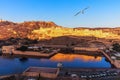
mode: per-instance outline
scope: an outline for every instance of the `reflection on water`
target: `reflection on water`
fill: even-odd
[[[75,60],[76,59],[82,60],[82,61],[86,62],[90,61],[94,62],[98,62],[102,60],[102,57],[98,56],[99,57],[93,56],[84,55],[74,54],[65,54],[59,53],[57,54],[51,58],[49,59],[52,61],[62,62],[66,61],[71,62]]]
[[[57,63],[60,62],[64,63],[63,64],[63,67],[68,68],[109,68],[111,67],[110,63],[106,62],[104,57],[86,56],[88,55],[71,54],[65,54],[59,53],[55,55],[49,59],[42,58],[38,59],[29,58],[28,60],[24,61],[20,61],[19,58],[3,57],[1,55],[0,60],[0,75],[11,74],[20,73],[24,71],[26,69],[31,66],[42,67],[57,67]]]

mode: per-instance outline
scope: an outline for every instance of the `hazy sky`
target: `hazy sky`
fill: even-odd
[[[35,20],[44,21],[52,21],[59,25],[66,27],[109,27],[120,27],[120,0],[0,0],[0,18],[6,20],[14,21],[15,22],[19,22]],[[85,14],[79,14],[78,16],[74,16],[75,14],[86,7],[89,6],[90,8],[86,10],[85,9]]]

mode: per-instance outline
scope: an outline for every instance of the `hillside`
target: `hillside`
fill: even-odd
[[[53,28],[42,28],[35,30],[33,30],[31,35],[29,35],[29,38],[34,39],[40,39],[38,40],[45,39],[50,39],[54,37],[65,36],[79,36],[77,37],[82,36],[91,36],[99,38],[112,39],[120,39],[120,36],[118,32],[120,31],[120,29],[117,30],[119,31],[115,31],[114,28],[109,28],[108,30],[110,31],[106,31],[106,29],[101,29],[103,28],[99,29],[94,29],[96,28],[91,29],[89,28],[85,29],[81,28],[77,29],[71,28],[57,27],[56,28],[52,27]]]
[[[8,21],[0,21],[0,48],[3,45],[9,45],[22,43],[20,44],[32,44],[38,42],[39,44],[54,45],[60,45],[84,47],[97,47],[102,48],[108,46],[109,46],[115,42],[120,42],[120,28],[82,28],[84,27],[76,28],[68,28],[60,26],[59,26],[53,22],[37,21],[29,21],[21,23],[16,23]]]
[[[27,38],[28,36],[29,35],[30,35],[32,31],[40,28],[46,28],[55,27],[59,27],[61,26],[57,26],[55,23],[51,22],[37,21],[31,21],[20,23],[15,23],[7,21],[0,21],[0,40],[11,38],[11,37],[16,38]]]
[[[40,40],[49,39],[51,39],[56,37],[65,36],[71,36],[84,37],[82,36],[89,37],[94,37],[99,38],[110,39],[114,39],[119,40],[120,38],[120,28],[67,28],[56,25],[54,22],[37,21],[31,21],[20,23],[16,23],[8,21],[0,21],[0,39],[2,40],[4,39],[8,39],[12,37],[15,38],[27,38],[35,40],[34,39]]]

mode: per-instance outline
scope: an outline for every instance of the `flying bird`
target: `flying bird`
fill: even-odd
[[[87,7],[82,10],[76,13],[74,16],[76,16],[81,13],[82,14],[84,14],[84,11],[88,9],[90,7]]]

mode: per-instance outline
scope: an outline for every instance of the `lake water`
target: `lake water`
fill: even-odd
[[[57,67],[57,63],[60,62],[62,62],[63,66],[63,67],[68,68],[110,68],[111,66],[111,64],[110,63],[106,61],[104,57],[99,57],[91,56],[76,54],[65,54],[59,53],[57,54],[52,57],[48,59],[43,58],[37,59],[29,58],[28,60],[24,61],[20,61],[19,58],[3,57],[1,55],[0,60],[0,75],[12,74],[24,72],[23,71],[26,69],[31,66],[40,67]]]

